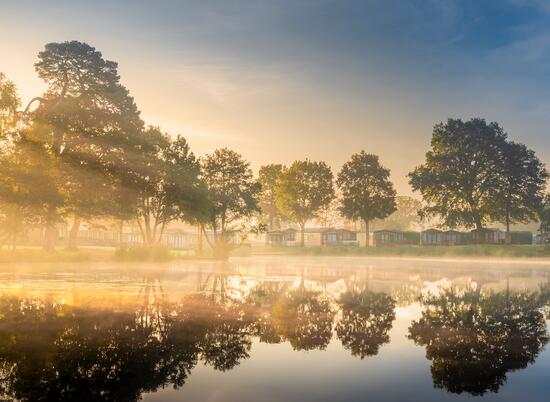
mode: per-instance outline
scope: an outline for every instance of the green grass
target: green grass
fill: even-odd
[[[304,255],[307,256],[379,256],[436,257],[483,257],[506,258],[550,258],[550,247],[539,245],[474,245],[452,246],[423,246],[405,245],[403,246],[381,247],[346,247],[342,246],[326,247],[310,247],[302,248],[298,247],[270,248],[254,250],[254,254]]]

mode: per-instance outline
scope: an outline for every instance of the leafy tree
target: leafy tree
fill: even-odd
[[[259,198],[259,205],[264,216],[269,230],[280,229],[282,217],[280,212],[276,204],[276,186],[279,175],[283,172],[284,166],[280,164],[268,164],[270,165],[261,166],[259,172],[258,180],[262,189]]]
[[[385,218],[396,210],[395,198],[396,194],[392,184],[389,179],[390,171],[380,164],[378,156],[361,151],[360,153],[352,156],[351,160],[345,163],[338,175],[337,184],[342,194],[340,210],[343,216],[349,219],[355,220],[360,219],[364,222],[367,236],[366,246],[369,246],[368,238],[369,230],[369,224],[373,219],[377,219]]]
[[[509,141],[504,144],[501,151],[500,181],[496,190],[497,194],[495,198],[497,202],[495,204],[496,210],[493,215],[493,219],[502,221],[506,226],[506,242],[511,244],[510,223],[527,223],[537,218],[537,214],[542,205],[546,183],[549,175],[544,166],[536,156],[534,152],[522,144]]]
[[[539,230],[545,242],[548,242],[548,237],[550,233],[550,194],[546,194],[543,199],[542,205],[540,211],[539,209],[538,218],[540,225]]]
[[[125,154],[136,146],[136,137],[140,134],[143,123],[133,99],[126,88],[120,84],[116,63],[104,59],[101,53],[87,44],[75,41],[59,43],[49,43],[39,55],[35,67],[38,74],[49,87],[43,96],[32,99],[25,109],[44,130],[45,138],[54,157],[59,160],[59,169],[65,178],[62,191],[65,195],[63,214],[76,217],[71,234],[71,242],[75,242],[80,218],[117,214],[120,209],[115,207],[113,201],[120,199],[115,194],[121,181],[115,177],[128,169]],[[31,112],[31,106],[38,102],[38,107]],[[52,209],[52,217],[57,212]],[[52,231],[52,221],[48,225]]]
[[[4,137],[10,129],[14,127],[18,108],[20,104],[20,100],[14,83],[7,79],[4,73],[0,72],[0,139]]]
[[[415,229],[420,223],[420,219],[418,215],[419,212],[422,208],[422,203],[413,197],[405,196],[396,196],[395,200],[396,206],[396,211],[384,219],[375,219],[372,224],[378,229],[389,229],[406,231]]]
[[[334,314],[331,308],[329,301],[323,297],[319,292],[311,291],[302,287],[288,292],[278,300],[273,309],[273,324],[277,334],[284,340],[288,341],[294,350],[313,350],[317,349],[324,350],[329,344],[332,337],[332,329]]]
[[[202,214],[208,203],[206,187],[200,177],[200,165],[198,160],[190,150],[188,143],[183,137],[179,136],[172,141],[168,135],[161,133],[159,129],[154,127],[149,127],[142,132],[143,142],[143,153],[139,162],[132,170],[134,183],[137,189],[135,211],[135,217],[146,245],[153,246],[160,241],[167,224],[175,220],[193,221],[198,215]]]
[[[426,161],[409,174],[412,189],[420,192],[427,206],[422,209],[421,217],[437,216],[442,218],[445,226],[452,227],[462,226],[480,229],[490,218],[496,202],[495,192],[501,176],[499,156],[506,139],[506,135],[501,127],[495,122],[487,124],[484,119],[475,118],[465,122],[460,119],[450,119],[445,123],[438,124],[434,127],[430,150],[426,155]]]
[[[351,351],[351,355],[360,357],[362,359],[367,356],[373,356],[377,354],[381,345],[389,342],[389,337],[388,333],[391,329],[395,318],[395,302],[389,295],[382,293],[378,293],[366,290],[360,292],[353,290],[343,293],[338,302],[342,310],[342,316],[336,327],[336,333],[345,348]]]
[[[482,395],[488,391],[495,392],[504,384],[508,372],[524,368],[535,360],[548,341],[545,319],[541,309],[545,300],[538,292],[514,292],[509,290],[483,293],[479,288],[475,290],[448,289],[436,296],[427,294],[422,300],[425,308],[420,319],[414,322],[409,329],[409,337],[418,344],[426,347],[426,356],[432,363],[432,377],[435,386],[459,394],[465,392],[475,395]]]
[[[307,160],[303,161],[295,161],[289,168],[284,170],[279,177],[276,187],[276,204],[287,220],[297,223],[300,227],[301,239],[301,246],[304,247],[304,241],[305,225],[307,221],[316,217],[318,213],[323,207],[327,207],[334,197],[333,179],[333,175],[330,169],[325,162],[317,162]]]
[[[213,239],[206,237],[212,246],[217,257],[222,258],[227,258],[229,251],[235,244],[233,231],[238,229],[237,225],[242,225],[260,210],[257,198],[261,189],[260,185],[253,177],[249,162],[245,161],[239,153],[223,147],[206,156],[202,161],[202,174],[208,188],[210,202],[209,211],[202,220],[202,225],[212,228]]]

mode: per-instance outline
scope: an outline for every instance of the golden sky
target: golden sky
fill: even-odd
[[[350,3],[340,7],[329,1],[304,1],[281,4],[242,1],[205,5],[201,2],[146,1],[122,2],[38,1],[0,2],[0,69],[17,85],[24,102],[45,89],[35,74],[33,64],[44,43],[77,39],[86,42],[103,52],[104,57],[118,62],[122,83],[130,89],[147,123],[158,125],[170,134],[185,134],[196,154],[202,155],[220,147],[230,147],[241,153],[256,168],[267,163],[289,163],[297,159],[326,160],[336,172],[351,154],[363,150],[377,154],[390,170],[399,194],[411,194],[405,175],[421,162],[428,147],[433,125],[450,117],[482,117],[500,122],[515,140],[524,141],[546,161],[550,146],[546,133],[550,120],[550,80],[542,80],[548,73],[536,66],[547,62],[550,40],[544,42],[544,32],[509,35],[514,26],[518,30],[526,21],[543,28],[550,19],[530,15],[526,5],[510,5],[523,12],[503,26],[489,20],[491,9],[464,10],[454,0],[402,10],[379,1]],[[500,35],[486,33],[481,25],[463,25],[473,11]],[[545,9],[532,9],[545,17]]]

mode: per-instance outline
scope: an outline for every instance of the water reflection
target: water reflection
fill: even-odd
[[[545,292],[519,292],[507,290],[498,292],[489,291],[483,292],[480,286],[476,289],[463,289],[453,288],[444,290],[438,295],[430,295],[423,297],[422,302],[425,308],[420,319],[411,324],[409,338],[426,348],[426,356],[432,362],[431,371],[434,385],[454,393],[466,392],[475,395],[482,395],[488,391],[497,392],[504,383],[508,372],[524,368],[534,361],[548,341],[548,336],[544,316],[541,310],[546,303]]]
[[[244,275],[238,271],[217,267],[193,272],[149,274],[127,281],[138,285],[135,293],[104,291],[87,293],[80,285],[68,298],[66,289],[44,292],[46,285],[41,282],[38,293],[6,291],[0,297],[0,398],[27,401],[136,401],[146,393],[168,387],[181,388],[198,365],[204,365],[222,373],[234,369],[253,355],[255,343],[289,345],[295,352],[324,350],[333,344],[341,345],[342,352],[358,361],[378,354],[388,343],[396,341],[389,336],[397,318],[397,306],[420,306],[417,316],[407,322],[409,339],[426,350],[434,386],[458,394],[482,395],[488,391],[497,392],[506,381],[508,373],[524,368],[533,363],[548,341],[545,318],[550,294],[550,285],[527,291],[525,278],[537,278],[531,274],[522,276],[520,289],[498,287],[509,274],[484,272],[476,278],[463,271],[447,271],[443,277],[439,270],[418,270],[401,274],[370,270],[310,271],[299,269],[292,275]],[[179,279],[185,291],[174,290]]]
[[[344,293],[340,298],[338,302],[341,307],[342,317],[336,325],[336,332],[343,345],[346,349],[350,350],[353,356],[357,356],[362,359],[367,356],[372,356],[377,354],[381,345],[389,342],[389,337],[388,333],[395,318],[395,302],[389,295],[382,293],[378,293],[366,290],[359,292],[355,290],[351,290]]]

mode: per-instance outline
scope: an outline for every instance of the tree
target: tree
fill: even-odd
[[[542,205],[546,183],[549,175],[544,166],[536,156],[534,152],[522,144],[509,141],[504,144],[501,151],[500,179],[496,192],[495,212],[492,219],[502,221],[506,226],[506,243],[511,244],[510,223],[526,223],[537,218],[537,214]]]
[[[372,222],[376,229],[403,230],[401,231],[414,230],[421,223],[418,214],[422,207],[422,203],[413,197],[405,196],[396,196],[395,200],[396,206],[396,211],[384,219],[376,219]]]
[[[48,89],[43,96],[32,99],[25,109],[44,130],[45,139],[53,156],[59,160],[59,169],[64,177],[63,192],[66,196],[62,213],[76,218],[71,233],[71,242],[75,242],[80,218],[109,215],[118,212],[120,208],[114,208],[113,201],[120,198],[112,195],[119,189],[114,185],[120,183],[114,176],[126,170],[128,164],[124,154],[134,147],[143,125],[137,107],[124,86],[120,84],[116,63],[104,59],[101,53],[86,43],[73,41],[60,43],[49,43],[39,55],[35,67],[38,74],[48,85]],[[31,112],[31,105],[37,102],[39,106]],[[49,231],[53,231],[52,222],[48,222]]]
[[[18,108],[20,104],[20,100],[14,83],[7,79],[4,73],[0,72],[0,139],[4,137],[10,129],[14,127]]]
[[[28,226],[34,224],[43,224],[49,221],[55,221],[56,216],[52,216],[52,211],[56,211],[62,206],[64,197],[59,191],[61,179],[56,161],[49,152],[40,135],[30,128],[23,128],[11,132],[0,141],[1,150],[0,156],[0,232],[3,237],[2,241],[6,241],[14,248]]]
[[[533,363],[548,341],[548,336],[544,315],[541,310],[545,301],[539,292],[518,292],[507,290],[500,292],[483,292],[479,289],[448,289],[437,295],[425,295],[421,300],[425,307],[420,319],[413,322],[409,330],[409,336],[415,343],[426,347],[426,355],[432,364],[431,370],[434,386],[459,394],[465,392],[475,395],[482,395],[488,391],[497,392],[504,383],[508,372],[524,368]]]
[[[353,154],[351,160],[345,163],[338,175],[337,184],[342,194],[340,210],[344,217],[354,220],[361,219],[365,225],[367,238],[366,245],[368,248],[369,224],[375,218],[381,219],[386,217],[396,210],[395,198],[396,194],[392,184],[389,179],[390,171],[380,164],[378,156],[361,151],[359,154]]]
[[[392,297],[384,293],[376,293],[365,289],[364,291],[351,290],[343,293],[338,302],[342,310],[342,317],[336,325],[336,333],[345,348],[349,350],[353,356],[357,356],[363,359],[367,356],[373,356],[377,354],[381,345],[388,343],[390,339],[388,333],[391,329],[395,318],[395,302]]]
[[[444,226],[453,227],[462,226],[480,229],[490,218],[496,202],[495,192],[501,176],[499,156],[506,139],[506,135],[501,127],[495,122],[487,124],[484,119],[475,118],[465,122],[460,119],[450,119],[445,123],[438,124],[434,127],[430,150],[426,155],[426,161],[409,174],[410,183],[414,191],[419,191],[427,205],[421,211],[421,217],[437,216],[442,218]]]
[[[268,164],[270,165],[261,166],[259,172],[258,181],[260,184],[262,189],[259,197],[259,205],[264,216],[269,230],[280,229],[282,217],[280,212],[276,204],[276,186],[279,175],[283,172],[284,166],[280,164]]]
[[[214,250],[215,255],[219,258],[227,258],[229,251],[235,244],[233,231],[237,229],[236,224],[242,224],[248,220],[256,213],[260,211],[257,198],[261,189],[260,185],[253,177],[249,162],[245,161],[239,153],[226,148],[222,148],[205,157],[202,162],[202,176],[207,184],[210,202],[209,211],[203,218],[201,223],[211,228],[213,233],[213,240],[206,237]]]
[[[550,194],[546,194],[543,199],[543,202],[538,214],[538,219],[540,223],[539,231],[543,238],[543,241],[548,242],[548,236],[550,233]]]
[[[191,151],[186,139],[178,135],[173,141],[168,135],[162,133],[157,127],[148,127],[142,134],[144,142],[143,151],[137,164],[132,169],[134,185],[137,190],[135,205],[135,217],[141,232],[145,244],[152,246],[157,244],[161,239],[167,224],[175,220],[193,221],[199,215],[203,213],[208,201],[205,183],[200,178],[200,165],[198,160]]]
[[[305,229],[305,225],[307,221],[316,217],[318,213],[323,207],[327,207],[334,197],[333,179],[333,175],[330,169],[325,162],[317,162],[306,160],[304,161],[296,161],[287,169],[282,172],[276,186],[276,204],[287,220],[297,223],[300,227],[301,237],[301,246],[303,247],[305,243],[304,237]]]

